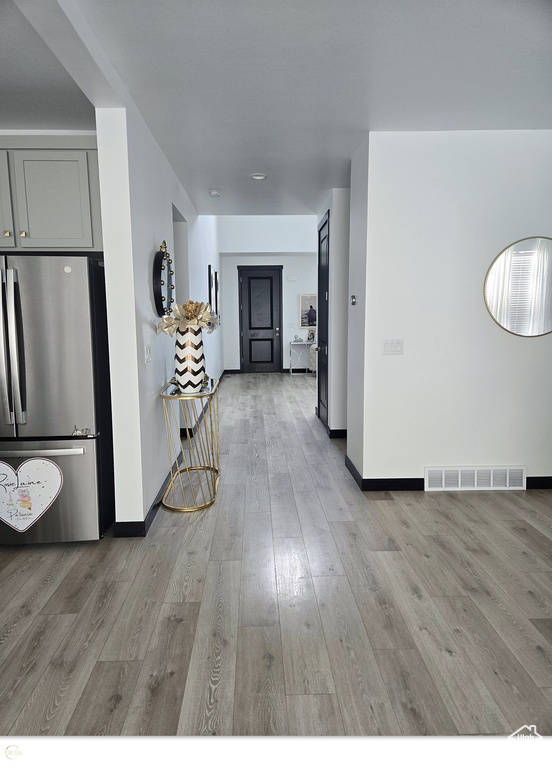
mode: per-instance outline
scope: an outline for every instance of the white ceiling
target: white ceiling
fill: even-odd
[[[552,0],[59,0],[61,6],[70,4],[81,13],[122,80],[200,213],[241,214],[316,213],[327,189],[349,185],[350,157],[368,130],[552,129]],[[25,64],[9,67],[10,113],[1,112],[0,127],[21,127],[25,118],[29,127],[89,127],[90,113],[83,95],[67,82],[67,76],[42,44],[29,46],[34,30],[15,29],[25,45],[10,45],[8,58]],[[11,0],[3,0],[0,67],[6,67],[4,17]],[[247,176],[256,170],[269,174],[265,182],[252,182]],[[27,114],[14,92],[27,93]],[[209,187],[222,190],[221,198],[209,198]],[[42,0],[20,0],[19,5],[38,3]],[[3,105],[5,83],[0,88]]]
[[[95,130],[94,108],[22,14],[9,0],[0,0],[0,130]]]

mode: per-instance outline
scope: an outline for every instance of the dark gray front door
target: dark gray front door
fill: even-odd
[[[240,295],[240,311],[241,369],[243,373],[282,372],[281,316],[282,294],[282,266],[260,266],[258,267],[238,267]]]

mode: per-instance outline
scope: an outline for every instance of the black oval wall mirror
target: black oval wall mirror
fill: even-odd
[[[547,237],[531,237],[517,241],[505,248],[495,259],[488,270],[484,286],[485,303],[490,314],[497,324],[510,333],[527,337],[544,335],[552,332],[552,239]]]
[[[163,241],[158,252],[155,255],[153,265],[153,293],[156,311],[158,316],[162,317],[171,311],[174,300],[175,283],[173,263],[170,254],[167,250],[166,242]]]

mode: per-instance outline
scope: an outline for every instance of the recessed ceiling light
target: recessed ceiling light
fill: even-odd
[[[267,177],[267,175],[263,173],[254,173],[249,176],[250,179],[255,180],[265,180]]]
[[[209,189],[209,195],[212,197],[220,197],[221,195],[221,191],[218,189]]]

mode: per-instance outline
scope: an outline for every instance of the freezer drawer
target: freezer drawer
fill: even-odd
[[[99,523],[97,465],[96,459],[97,441],[93,439],[77,440],[0,442],[0,544],[48,543],[93,540],[99,539]]]

